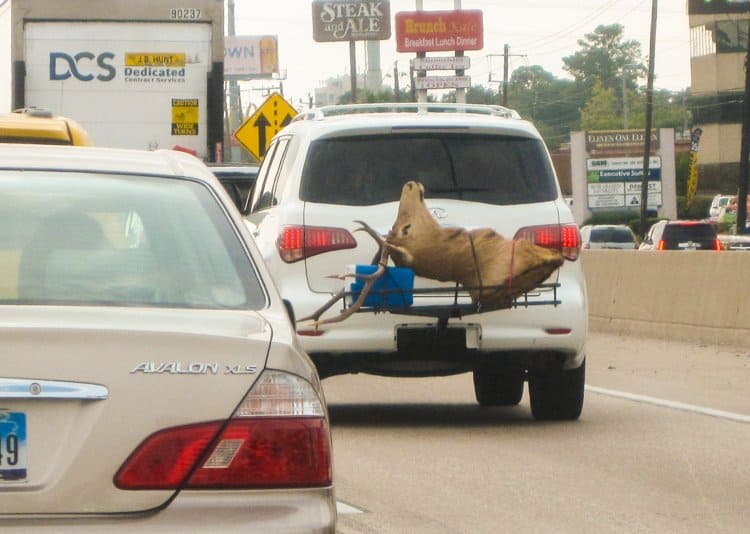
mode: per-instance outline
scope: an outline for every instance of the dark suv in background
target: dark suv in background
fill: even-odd
[[[707,222],[701,221],[672,221],[662,220],[652,225],[645,240],[640,246],[639,250],[654,250],[658,251],[669,250],[711,250],[718,251],[723,249],[718,238],[715,226]]]

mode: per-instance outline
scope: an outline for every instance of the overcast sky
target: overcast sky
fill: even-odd
[[[562,57],[578,51],[577,41],[600,25],[619,24],[624,25],[624,38],[639,40],[644,56],[648,55],[652,0],[461,0],[461,9],[477,9],[483,11],[484,49],[465,53],[471,58],[471,67],[467,72],[473,85],[480,84],[497,89],[498,83],[488,83],[488,79],[502,80],[502,55],[506,42],[510,47],[510,72],[521,65],[539,65],[559,77],[569,77],[562,67]],[[278,36],[280,69],[286,73],[284,84],[285,97],[295,105],[330,77],[349,74],[349,49],[347,43],[317,43],[312,38],[312,0],[235,0],[236,35],[257,35],[270,34]],[[660,0],[658,6],[655,73],[655,87],[676,90],[690,86],[689,33],[686,0]],[[399,70],[408,72],[409,60],[415,55],[397,53],[394,38],[393,16],[398,12],[416,10],[416,0],[390,0],[392,35],[390,40],[381,41],[381,65],[384,75],[392,73],[394,62],[398,62]],[[423,0],[423,10],[453,10],[456,0]],[[363,42],[357,42],[357,71],[366,71]],[[384,84],[392,86],[391,78],[384,78]],[[446,53],[428,53],[428,55],[446,55]],[[250,91],[242,99],[248,98],[254,92]]]

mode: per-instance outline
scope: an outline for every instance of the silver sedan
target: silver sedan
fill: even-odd
[[[145,152],[95,148],[16,145],[0,145],[0,403],[0,518],[4,528],[83,531],[194,530],[261,532],[333,532],[336,520],[328,414],[317,373],[296,339],[290,318],[291,309],[281,300],[232,201],[207,166],[192,156],[170,151]]]

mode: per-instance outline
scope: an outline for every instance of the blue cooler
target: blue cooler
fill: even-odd
[[[363,304],[364,307],[388,308],[399,308],[411,306],[413,302],[414,272],[411,268],[386,267],[386,273],[374,283]],[[356,279],[351,284],[350,289],[352,302],[356,301],[365,284],[364,280]],[[373,274],[377,269],[377,265],[355,265],[356,274]]]

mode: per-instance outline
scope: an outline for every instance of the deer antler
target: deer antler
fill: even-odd
[[[360,228],[355,229],[354,232],[363,231],[370,235],[378,244],[378,250],[372,259],[371,264],[379,264],[382,260],[383,251],[388,247],[385,238],[365,222],[360,220],[353,221],[360,224]]]
[[[334,277],[342,279],[353,277],[365,281],[362,289],[357,299],[348,307],[338,315],[324,320],[320,320],[321,315],[332,307],[335,303],[345,297],[347,292],[346,288],[336,293],[325,303],[311,314],[298,320],[297,322],[304,322],[312,320],[315,328],[321,325],[334,323],[342,321],[350,316],[360,309],[376,281],[385,274],[389,255],[383,237],[363,221],[354,221],[361,225],[361,228],[355,229],[355,231],[365,231],[379,243],[379,255],[374,258],[373,264],[377,264],[377,268],[375,272],[368,274],[358,274],[354,273],[342,275],[335,275]]]

